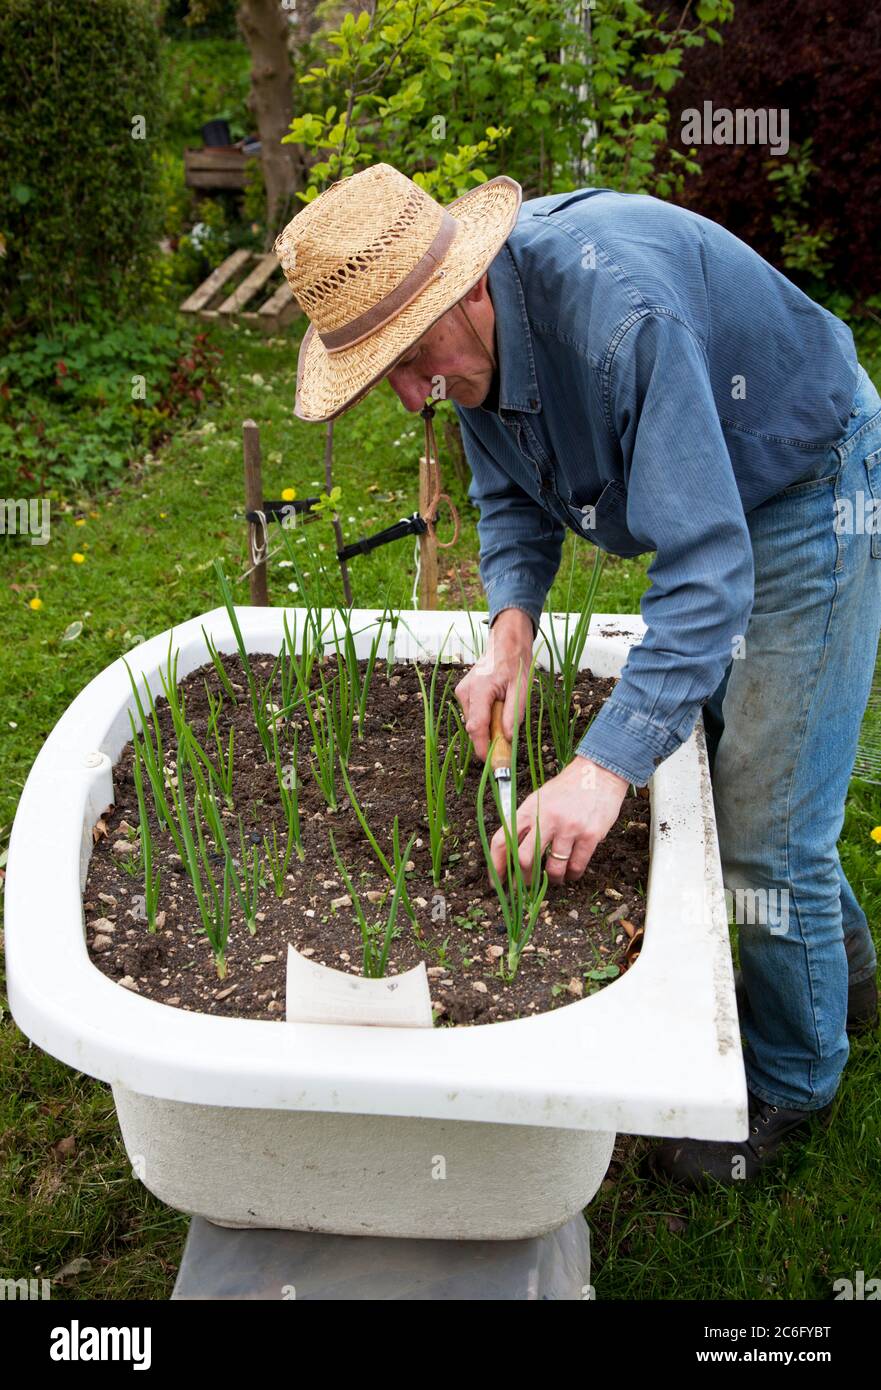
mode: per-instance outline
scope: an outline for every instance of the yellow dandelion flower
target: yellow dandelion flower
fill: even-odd
[[[74,523],[76,527],[83,527],[86,523],[84,518],[77,518]]]
[[[296,497],[296,488],[289,487],[282,490],[282,500],[287,501],[293,501]]]
[[[29,607],[34,611],[38,611],[43,608],[43,601],[38,597],[34,597],[29,602]]]
[[[98,519],[101,514],[97,511],[90,511],[89,516],[93,519]]]
[[[159,515],[160,519],[166,519],[168,514],[164,512],[160,512]]]
[[[880,825],[873,828],[870,832],[870,838],[877,843],[881,843],[881,825]]]
[[[84,563],[86,556],[80,552],[76,552],[71,555],[72,561],[76,564],[80,564]]]

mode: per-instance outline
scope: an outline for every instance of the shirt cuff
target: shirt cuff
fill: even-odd
[[[645,786],[658,766],[677,749],[691,731],[697,717],[696,711],[687,729],[683,728],[675,734],[627,706],[612,702],[611,696],[594,719],[575,750],[576,754],[587,757],[639,787]]]
[[[510,589],[501,588],[495,589],[491,596],[488,592],[489,624],[490,628],[498,614],[507,608],[515,608],[526,612],[532,620],[535,631],[534,636],[537,636],[546,596],[544,592],[533,587],[528,587],[518,583]]]

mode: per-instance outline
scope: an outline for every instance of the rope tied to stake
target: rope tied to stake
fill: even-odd
[[[249,529],[250,539],[250,557],[252,569],[265,562],[269,551],[269,542],[266,513],[258,509],[253,515]],[[258,539],[258,527],[262,532],[262,539]]]
[[[439,504],[445,501],[450,510],[454,529],[452,538],[446,542],[435,541],[436,548],[451,548],[459,537],[459,516],[450,496],[441,490],[441,472],[438,448],[433,427],[434,405],[427,401],[420,411],[425,426],[425,458],[432,492],[423,515],[418,511],[369,537],[364,537],[337,550],[337,559],[342,562],[361,554],[366,554],[380,546],[409,535],[418,536],[436,527]],[[308,497],[288,503],[264,500],[261,509],[245,512],[249,526],[250,567],[238,578],[241,582],[257,568],[285,547],[269,548],[268,519],[281,520],[283,524],[296,526],[297,513],[305,510],[320,499]],[[414,607],[421,565],[418,538],[415,550],[416,577],[414,584]],[[304,516],[304,522],[319,520],[315,513]]]

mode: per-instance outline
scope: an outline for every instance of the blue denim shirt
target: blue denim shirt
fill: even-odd
[[[558,567],[566,527],[619,557],[654,551],[640,608],[648,630],[627,661],[615,690],[580,741],[576,750],[641,787],[691,732],[702,704],[715,691],[747,626],[753,602],[753,557],[745,514],[784,488],[810,474],[844,431],[857,385],[858,364],[851,331],[722,226],[653,197],[586,189],[525,201],[509,238],[488,269],[500,373],[498,410],[456,407],[472,478],[467,494],[479,507],[480,572],[492,622],[505,607],[523,608],[537,625]]]

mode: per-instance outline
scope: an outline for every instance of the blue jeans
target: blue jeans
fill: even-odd
[[[747,514],[755,564],[755,600],[744,640],[704,711],[726,898],[739,928],[740,957],[748,1004],[741,1019],[747,1084],[754,1096],[781,1107],[814,1110],[826,1105],[835,1093],[850,1050],[845,1029],[848,985],[875,973],[876,955],[867,921],[842,870],[837,848],[860,728],[871,687],[881,627],[881,502],[873,509],[872,498],[881,499],[881,398],[862,368],[847,431],[802,479]]]

